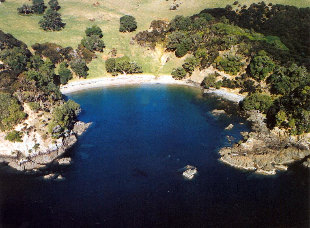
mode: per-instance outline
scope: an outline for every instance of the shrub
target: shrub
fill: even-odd
[[[60,8],[59,4],[57,0],[50,0],[48,3],[51,9],[55,11],[58,11],[61,7]]]
[[[188,17],[186,17],[178,15],[171,21],[170,26],[170,27],[172,30],[176,30],[187,31],[191,29],[191,27],[192,23],[190,18]]]
[[[26,15],[33,14],[34,12],[32,8],[33,7],[25,4],[23,5],[22,6],[22,7],[17,8],[18,13],[22,15]]]
[[[72,129],[75,121],[76,121],[77,115],[81,112],[80,105],[75,102],[71,100],[70,100],[68,101],[62,105],[55,108],[52,115],[52,120],[49,124],[48,129],[49,127],[49,131],[54,137],[58,137],[61,136],[64,131]]]
[[[68,67],[67,63],[63,62],[60,65],[58,73],[59,74],[60,82],[63,85],[67,84],[68,81],[72,79],[72,72],[66,67]]]
[[[62,22],[61,15],[57,12],[51,9],[50,8],[39,22],[40,27],[46,31],[59,31],[65,27],[65,23]]]
[[[203,88],[208,89],[211,87],[216,87],[216,78],[218,76],[217,73],[213,73],[215,74],[210,74],[204,78],[203,82],[202,80],[201,86],[203,86]],[[217,85],[219,86],[220,84],[219,82]]]
[[[173,70],[171,74],[173,77],[174,78],[179,80],[185,78],[186,74],[186,71],[183,69],[185,68],[179,67],[174,69]]]
[[[14,97],[7,93],[0,92],[0,130],[5,131],[3,130],[8,130],[12,129],[15,125],[21,122],[26,116],[26,114],[22,111],[22,107],[18,102],[18,100]]]
[[[40,109],[41,108],[39,103],[35,102],[32,102],[28,103],[28,104],[31,110],[35,111],[33,112],[38,112]]]
[[[7,133],[5,137],[5,140],[7,140],[11,142],[23,142],[22,138],[23,134],[23,133],[19,131],[14,130],[12,131]]]
[[[86,78],[88,75],[88,71],[89,69],[86,64],[85,60],[78,58],[76,59],[75,59],[70,62],[70,66],[74,73],[79,77]]]
[[[273,71],[275,66],[275,65],[270,57],[268,57],[265,51],[260,51],[251,61],[248,67],[249,72],[250,74],[255,80],[260,81],[265,79],[267,75]]]
[[[126,15],[120,18],[120,26],[119,31],[122,32],[131,32],[136,30],[137,28],[137,24],[136,20],[133,16],[127,15]]]
[[[241,60],[239,57],[233,56],[222,57],[218,56],[215,60],[216,65],[217,69],[218,69],[232,75],[236,75],[240,70],[243,65],[243,63],[239,60]]]
[[[130,59],[128,57],[124,56],[125,57],[115,58],[111,58],[106,61],[105,64],[107,72],[114,74],[114,75],[118,73],[126,73],[130,74],[137,73],[141,73],[143,72],[142,67],[137,64],[137,63],[130,61]]]
[[[198,63],[199,63],[197,59],[194,57],[190,57],[186,58],[183,65],[182,66],[186,72],[190,74],[191,75],[194,70],[197,65],[198,67]]]
[[[93,25],[93,26],[86,29],[85,32],[86,36],[90,36],[89,37],[94,35],[100,37],[98,38],[102,38],[103,36],[103,34],[101,28],[95,25]]]
[[[258,110],[264,113],[266,113],[271,106],[272,106],[273,102],[272,98],[268,95],[259,93],[254,93],[252,94],[247,96],[242,103],[242,108],[245,110]]]
[[[91,51],[96,51],[103,52],[103,50],[105,47],[104,41],[100,39],[100,37],[96,35],[92,35],[90,36],[84,37],[81,42],[82,45],[86,48]]]
[[[33,12],[37,14],[43,14],[46,8],[45,3],[44,5],[44,0],[32,0],[33,5],[32,6]]]

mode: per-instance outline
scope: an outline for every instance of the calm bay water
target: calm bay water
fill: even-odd
[[[36,176],[17,174],[4,169],[0,170],[0,227],[219,227],[309,227],[309,170],[297,164],[290,167],[288,171],[271,177],[259,176],[252,173],[238,170],[218,162],[218,148],[229,144],[226,135],[233,136],[237,142],[240,138],[240,132],[249,129],[243,120],[234,114],[229,116],[215,117],[210,114],[213,109],[227,107],[232,104],[220,102],[217,98],[202,97],[200,91],[192,88],[161,85],[107,88],[72,94],[68,97],[81,104],[83,111],[80,116],[81,121],[93,122],[92,127],[81,137],[79,141],[68,153],[72,158],[74,163],[67,168],[51,167],[50,171],[62,173],[66,181],[45,181]],[[191,181],[185,180],[178,170],[188,164],[197,166],[199,174]],[[226,131],[225,127],[232,122],[236,126],[230,131]],[[231,113],[235,113],[236,107],[230,106]]]

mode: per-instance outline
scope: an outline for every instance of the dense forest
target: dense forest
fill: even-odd
[[[310,64],[310,42],[309,38],[310,30],[310,8],[299,8],[291,6],[266,4],[262,2],[248,6],[242,6],[235,2],[233,6],[228,5],[224,8],[206,9],[191,17],[177,16],[169,22],[158,20],[152,22],[149,30],[138,33],[134,38],[138,44],[152,48],[159,44],[164,45],[167,51],[174,52],[178,58],[185,56],[184,64],[173,70],[172,75],[177,79],[182,79],[190,76],[195,69],[203,70],[211,66],[220,71],[224,71],[229,76],[221,77],[216,73],[207,75],[201,84],[206,88],[217,88],[224,87],[238,90],[248,95],[241,104],[242,110],[258,110],[266,114],[269,128],[278,127],[287,129],[292,134],[301,134],[305,132],[310,132],[310,76],[309,72]]]

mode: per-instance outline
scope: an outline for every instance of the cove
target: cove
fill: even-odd
[[[295,165],[290,166],[288,171],[270,177],[260,176],[233,168],[219,162],[218,149],[230,143],[225,136],[233,136],[236,143],[241,137],[239,132],[249,130],[249,126],[237,114],[237,107],[230,103],[222,101],[215,97],[202,97],[200,90],[183,86],[143,85],[99,89],[70,94],[68,98],[81,104],[82,112],[79,118],[85,122],[94,122],[91,127],[67,153],[73,160],[73,165],[66,167],[51,167],[49,171],[58,172],[67,179],[63,181],[45,181],[35,176],[0,170],[0,225],[4,227],[186,227],[264,227],[285,226],[306,227],[309,223],[309,171],[305,168]],[[198,167],[198,175],[191,181],[185,180],[178,170],[188,164]],[[212,109],[229,109],[228,115],[216,117],[211,114]],[[230,132],[224,129],[231,123],[235,126]]]

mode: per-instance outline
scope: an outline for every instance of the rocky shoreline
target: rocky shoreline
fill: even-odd
[[[6,163],[9,166],[19,171],[24,171],[33,170],[37,169],[44,168],[61,156],[70,148],[76,143],[79,136],[80,136],[90,127],[91,123],[86,123],[79,121],[74,124],[73,130],[67,135],[58,139],[50,148],[48,151],[40,152],[34,156],[30,156],[26,157],[22,154],[18,153],[14,156],[0,156],[0,162]]]
[[[243,140],[229,147],[222,148],[219,152],[221,156],[220,161],[237,168],[247,170],[253,170],[256,174],[273,175],[280,171],[287,170],[287,165],[305,158],[310,155],[310,135],[296,136],[288,135],[285,131],[278,129],[269,130],[265,123],[265,117],[260,113],[256,111],[252,111],[247,113],[249,116],[248,121],[252,122],[252,132],[242,132]]]

